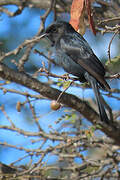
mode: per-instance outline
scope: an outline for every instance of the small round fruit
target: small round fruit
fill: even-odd
[[[55,111],[59,109],[60,109],[61,106],[60,103],[59,103],[56,101],[52,101],[51,104],[51,109]]]
[[[19,100],[16,105],[16,108],[18,112],[21,112],[21,102]]]

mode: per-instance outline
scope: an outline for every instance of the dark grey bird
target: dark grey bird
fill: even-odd
[[[102,102],[102,97],[99,90],[100,87],[105,90],[109,90],[110,88],[104,77],[105,75],[105,69],[101,62],[100,61],[94,53],[91,48],[87,42],[80,34],[76,32],[70,24],[66,22],[60,21],[61,22],[56,22],[52,24],[46,29],[45,34],[41,35],[44,37],[45,35],[51,42],[51,44],[54,48],[56,56],[55,60],[54,60],[56,64],[64,68],[64,70],[71,74],[72,74],[77,77],[78,77],[81,82],[85,82],[88,81],[91,85],[95,94],[96,100],[97,102],[100,115],[101,121],[109,122],[108,116],[107,116],[104,105]]]

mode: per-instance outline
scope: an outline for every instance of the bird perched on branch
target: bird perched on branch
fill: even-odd
[[[104,67],[100,61],[93,52],[86,40],[78,33],[76,32],[70,24],[66,22],[60,21],[61,22],[56,22],[52,24],[47,28],[45,32],[41,37],[45,36],[51,41],[51,45],[54,47],[56,55],[55,62],[58,65],[64,68],[64,70],[71,74],[78,77],[81,82],[85,82],[88,81],[91,85],[95,94],[96,99],[98,106],[101,121],[108,123],[109,121],[108,117],[106,113],[105,108],[102,102],[102,97],[99,90],[100,87],[104,89],[109,90],[110,88],[104,77],[105,75],[105,71]]]

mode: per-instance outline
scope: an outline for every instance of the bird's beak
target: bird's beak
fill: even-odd
[[[50,33],[45,33],[47,32],[44,33],[40,36],[38,37],[40,41],[42,38],[44,42],[44,40],[48,40],[49,43],[49,40],[51,44],[53,42],[50,41],[49,34]],[[51,45],[52,47],[52,44]]]
[[[47,35],[49,34],[46,33],[42,34],[40,37],[39,35],[39,39],[41,39],[45,37],[47,37]]]

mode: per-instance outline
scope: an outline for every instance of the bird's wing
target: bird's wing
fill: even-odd
[[[95,55],[90,47],[83,37],[81,36],[78,33],[73,36],[73,33],[72,36],[70,35],[65,36],[65,35],[61,38],[60,43],[61,49],[74,61],[81,66],[91,75],[104,87],[108,88],[109,90],[109,85],[107,83],[104,78],[105,72],[104,66],[102,64],[99,60]]]

